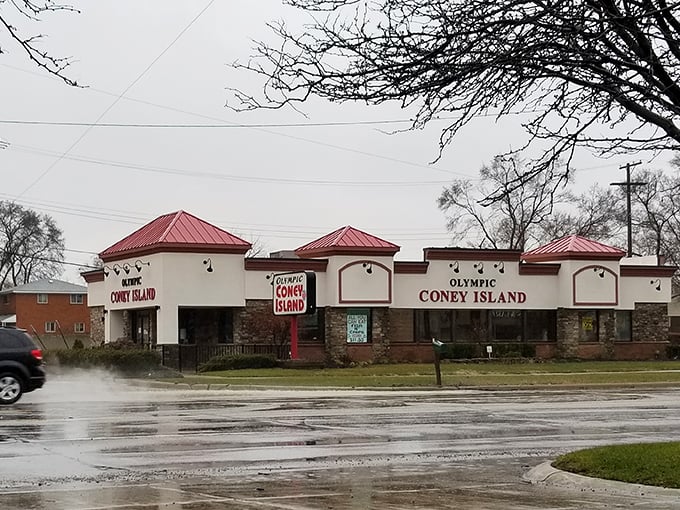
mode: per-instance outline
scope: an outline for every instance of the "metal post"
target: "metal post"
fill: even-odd
[[[292,315],[290,325],[291,347],[291,359],[296,360],[298,359],[298,326],[297,321],[298,317],[296,315]]]
[[[646,185],[646,182],[631,182],[631,167],[633,167],[641,164],[641,161],[633,163],[628,163],[618,168],[626,170],[626,182],[612,183],[609,185],[620,186],[626,186],[627,218],[627,257],[632,257],[633,253],[632,230],[632,217],[631,194],[631,190],[632,186]]]

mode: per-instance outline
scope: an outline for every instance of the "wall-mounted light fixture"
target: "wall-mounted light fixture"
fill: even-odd
[[[119,275],[121,272],[122,266],[121,266],[117,263],[113,265],[112,269],[116,275]]]
[[[493,267],[498,270],[499,273],[503,274],[504,272],[504,263],[505,262],[501,261],[497,263],[495,263]]]
[[[127,263],[125,263],[122,267],[123,271],[127,274],[131,273],[130,272],[131,266]]]
[[[479,262],[473,265],[473,268],[476,269],[479,274],[483,274],[484,270],[484,265],[482,261]]]
[[[134,266],[138,273],[141,272],[142,267],[143,265],[150,266],[150,262],[144,262],[140,260],[136,260],[134,264]]]
[[[103,272],[105,277],[108,277],[110,273],[111,270],[112,272],[112,268],[109,268],[111,267],[105,265],[104,267],[103,265]]]
[[[453,272],[455,273],[459,273],[460,271],[459,267],[459,263],[458,261],[454,261],[454,262],[449,264],[449,267],[452,268]]]
[[[266,280],[271,280],[269,284],[273,286],[274,280],[273,281],[275,273],[273,271],[265,276]]]
[[[208,259],[203,260],[203,264],[207,266],[206,269],[207,272],[213,272],[213,270],[211,258],[206,258]]]
[[[661,291],[661,283],[660,279],[655,279],[657,280],[652,280],[650,281],[650,285],[655,285],[655,290],[657,291]]]
[[[605,269],[602,267],[596,267],[592,269],[595,271],[600,278],[604,278],[605,274]]]
[[[373,270],[372,269],[372,263],[370,262],[364,262],[362,265],[362,266],[366,271],[367,274],[372,274]]]

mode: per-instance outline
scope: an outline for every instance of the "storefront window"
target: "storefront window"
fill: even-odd
[[[206,308],[190,308],[180,307],[178,310],[178,339],[180,344],[218,344],[233,343],[233,309],[224,307]]]
[[[528,341],[556,341],[556,310],[527,310],[525,313],[525,339]]]
[[[579,327],[579,342],[598,342],[598,330],[599,326],[598,319],[598,312],[594,310],[587,310],[579,311],[578,315]]]
[[[228,344],[233,343],[233,310],[229,308],[219,309],[218,322],[218,343]]]
[[[479,342],[488,340],[488,331],[487,310],[474,310],[460,309],[455,311],[455,324],[454,341],[459,342]]]
[[[509,341],[522,342],[522,337],[523,323],[521,310],[491,310],[489,314],[490,316],[490,339],[497,341]]]
[[[430,342],[433,338],[443,342],[452,342],[452,310],[445,310],[416,310],[415,317],[415,321],[416,337],[418,341],[423,341]]]
[[[313,314],[298,316],[297,325],[298,323],[298,337],[299,341],[312,342],[324,342],[325,338],[325,333],[324,308],[317,308]]]
[[[615,313],[615,332],[617,341],[632,341],[632,312],[628,310],[617,310]]]
[[[367,308],[348,308],[346,320],[347,328],[347,343],[369,343],[371,340],[371,309]]]

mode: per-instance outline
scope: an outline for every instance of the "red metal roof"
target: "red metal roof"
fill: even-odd
[[[104,262],[132,256],[168,251],[201,252],[234,253],[246,253],[252,245],[246,241],[204,221],[184,211],[180,210],[157,218],[103,251],[100,256]]]
[[[399,246],[350,226],[345,226],[303,246],[296,249],[295,252],[299,257],[311,257],[343,254],[352,255],[361,255],[365,254],[380,255],[393,255],[400,250]]]
[[[626,251],[610,246],[576,235],[571,235],[563,237],[545,245],[529,251],[522,254],[522,259],[529,262],[548,261],[571,259],[599,260],[603,259],[618,260],[625,256]]]

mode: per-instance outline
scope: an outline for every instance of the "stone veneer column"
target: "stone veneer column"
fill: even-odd
[[[389,359],[390,340],[389,336],[390,326],[390,317],[389,308],[373,308],[371,313],[372,317],[372,335],[373,363],[386,363]]]
[[[348,311],[343,308],[326,307],[325,324],[325,341],[326,357],[330,365],[345,365],[347,361],[346,317]]]
[[[573,359],[578,357],[579,329],[578,310],[562,308],[557,308],[557,354],[558,358],[567,359]]]
[[[614,359],[614,343],[616,339],[615,324],[615,314],[614,310],[600,310],[599,315],[599,341],[602,346],[602,353],[601,357],[606,360]]]
[[[132,341],[132,332],[131,315],[129,310],[122,310],[123,328],[123,335],[120,339],[127,341]],[[116,340],[118,339],[113,339]]]
[[[95,307],[90,307],[90,338],[93,345],[100,345],[104,343],[105,339],[104,316],[104,306],[97,306]]]
[[[270,334],[265,338],[258,337],[258,333],[250,330],[249,325],[258,320],[268,321],[273,324],[275,317],[272,310],[272,300],[247,300],[245,308],[234,308],[234,322],[233,326],[234,344],[241,344],[272,343],[273,340]]]
[[[644,342],[663,342],[668,341],[669,335],[669,321],[667,311],[667,304],[663,303],[636,303],[632,316],[632,333],[633,341]]]

